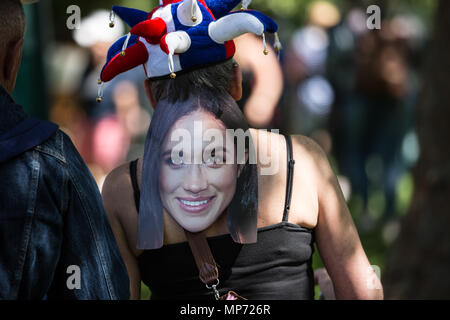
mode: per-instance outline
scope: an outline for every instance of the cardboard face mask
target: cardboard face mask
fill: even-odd
[[[159,192],[163,206],[178,223],[182,227],[191,232],[200,232],[210,227],[227,208],[235,194],[239,168],[236,161],[225,161],[230,157],[235,157],[232,151],[224,145],[232,145],[233,141],[228,139],[227,143],[223,143],[226,139],[226,126],[212,114],[203,110],[197,110],[177,120],[168,133],[162,146],[162,155],[160,167]],[[206,141],[205,137],[212,134],[216,137],[212,142]]]
[[[212,93],[205,92],[191,97],[185,101],[170,103],[164,100],[160,101],[155,111],[145,145],[138,230],[138,249],[155,249],[163,246],[163,234],[164,228],[163,209],[184,229],[191,232],[199,232],[209,228],[226,212],[227,226],[234,241],[240,243],[256,243],[257,227],[257,176],[256,165],[249,164],[248,153],[254,151],[246,122],[236,103],[230,96],[219,98]],[[240,137],[236,137],[237,132],[242,132],[245,143],[238,144]]]

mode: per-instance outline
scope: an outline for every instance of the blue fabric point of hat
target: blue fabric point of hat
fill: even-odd
[[[148,17],[149,13],[146,12],[141,10],[130,8],[118,6],[113,6],[112,9],[117,15],[131,27],[133,27],[139,23],[146,20]]]
[[[208,6],[214,15],[216,19],[218,19],[226,15],[240,3],[243,1],[241,0],[205,0],[206,5]]]
[[[118,39],[109,49],[107,55],[107,61],[106,66],[109,62],[109,61],[122,51],[123,47],[123,45],[127,37],[127,35],[125,35]],[[128,43],[127,48],[137,43],[139,38],[138,36],[132,35],[131,35]]]
[[[190,37],[192,42],[191,47],[188,51],[181,55],[180,56],[180,63],[183,69],[189,69],[196,66],[201,65],[205,65],[217,62],[226,60],[226,49],[224,45],[220,45],[212,41],[208,35],[208,26],[201,25],[194,28],[189,29],[187,32]]]

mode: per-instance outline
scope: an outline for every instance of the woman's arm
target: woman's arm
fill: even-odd
[[[120,210],[123,206],[124,202],[122,198],[123,192],[120,190],[125,187],[123,179],[120,176],[120,168],[119,168],[109,174],[104,183],[102,191],[103,204],[118,246],[127,269],[130,281],[130,300],[140,300],[141,278],[136,256],[131,248],[127,239],[126,232],[121,221],[121,217]]]
[[[312,156],[318,170],[316,180],[319,212],[317,226],[315,230],[316,241],[319,253],[330,276],[333,283],[336,299],[383,299],[383,290],[380,282],[370,264],[362,246],[359,236],[347,206],[336,176],[333,171],[324,152],[317,144],[311,143]]]
[[[254,35],[246,34],[237,38],[235,41],[237,49],[235,59],[240,65],[242,70],[250,70],[253,74],[255,82],[247,101],[244,110],[245,116],[251,127],[266,128],[272,119],[282,93],[283,81],[281,68],[273,48],[268,47],[269,52],[267,56],[263,54],[264,48],[262,40]]]

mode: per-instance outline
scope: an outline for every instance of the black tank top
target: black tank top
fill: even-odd
[[[243,245],[234,242],[229,234],[208,237],[208,242],[219,269],[219,288],[220,296],[230,290],[236,291],[239,295],[252,300],[301,300],[314,298],[314,279],[312,265],[312,257],[314,250],[314,231],[310,229],[288,222],[288,218],[292,187],[293,171],[295,162],[292,157],[292,142],[290,136],[286,136],[288,165],[285,204],[283,219],[280,223],[259,228],[257,243]],[[214,300],[212,293],[198,278],[198,270],[188,242],[164,245],[161,249],[145,251],[137,258],[142,280],[150,289],[152,293],[151,300]],[[140,193],[137,182],[137,160],[130,163],[130,171],[137,211],[139,211],[139,203]]]

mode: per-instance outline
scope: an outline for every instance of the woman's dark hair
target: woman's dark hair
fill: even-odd
[[[180,74],[174,79],[152,80],[145,80],[150,82],[155,99],[158,101],[166,99],[173,103],[179,100],[185,100],[192,94],[198,91],[208,90],[217,91],[225,93],[229,93],[231,89],[231,85],[233,77],[233,66],[237,63],[232,59],[213,65]]]
[[[198,90],[194,93],[190,94],[186,100],[171,101],[164,99],[159,102],[152,118],[145,145],[139,218],[138,231],[138,249],[157,249],[163,245],[163,208],[159,191],[159,181],[161,165],[162,148],[167,135],[177,120],[197,110],[204,110],[211,113],[223,122],[227,129],[242,130],[247,133],[249,128],[244,116],[233,98],[221,90],[217,91],[209,90]],[[240,243],[256,243],[257,223],[257,207],[258,197],[257,168],[256,164],[250,164],[247,160],[236,183],[236,192],[227,210],[227,225],[233,239]],[[251,134],[247,134],[245,146],[249,154],[254,152]]]

